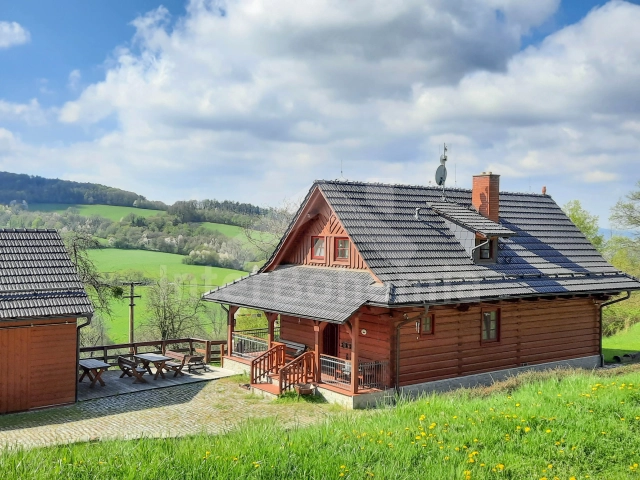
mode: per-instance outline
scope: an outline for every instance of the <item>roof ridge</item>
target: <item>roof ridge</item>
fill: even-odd
[[[39,228],[0,228],[0,233],[57,233],[57,229]]]
[[[413,189],[424,189],[441,191],[442,187],[438,186],[395,183],[373,182],[341,180],[331,180],[315,179],[313,185],[329,184],[342,185],[376,186],[381,187],[399,187]],[[551,198],[550,194],[545,194],[530,192],[524,192],[504,191],[502,190],[498,193],[502,194],[540,197]],[[446,187],[445,191],[466,192],[472,193],[472,189],[468,188],[454,187]]]

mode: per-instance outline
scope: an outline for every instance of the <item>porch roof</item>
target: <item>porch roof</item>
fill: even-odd
[[[371,274],[365,271],[292,265],[279,266],[274,271],[255,274],[203,295],[205,300],[266,311],[336,323],[344,323],[361,306],[366,303],[387,303],[387,287],[374,283]]]

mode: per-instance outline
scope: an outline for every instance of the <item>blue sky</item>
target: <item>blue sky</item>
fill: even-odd
[[[503,190],[539,191],[543,184],[560,204],[577,197],[608,226],[609,207],[640,180],[640,97],[638,91],[640,51],[638,2],[581,0],[488,0],[481,5],[471,0],[425,0],[351,1],[319,0],[306,10],[291,0],[176,1],[118,0],[87,2],[22,0],[0,6],[0,170],[106,183],[169,202],[182,198],[216,197],[273,205],[302,195],[315,178],[337,178],[343,163],[345,177],[355,180],[407,183],[429,183],[443,142],[448,141],[459,187],[469,187],[471,174],[490,169],[501,174]]]

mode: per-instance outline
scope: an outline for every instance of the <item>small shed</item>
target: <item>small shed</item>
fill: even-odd
[[[71,403],[76,400],[78,348],[78,320],[82,318],[91,319],[93,308],[59,234],[54,230],[0,229],[0,414]]]

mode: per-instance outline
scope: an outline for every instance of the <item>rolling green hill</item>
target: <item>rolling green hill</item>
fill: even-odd
[[[101,272],[116,272],[130,270],[142,271],[148,278],[160,278],[166,275],[169,280],[174,281],[182,279],[206,288],[226,284],[248,273],[224,268],[189,265],[182,264],[183,255],[174,254],[143,250],[125,250],[107,248],[91,251],[89,255]]]
[[[145,218],[158,215],[165,215],[165,211],[121,206],[97,205],[81,205],[55,204],[52,203],[48,204],[31,204],[28,209],[32,211],[52,212],[63,213],[69,208],[74,208],[78,210],[78,214],[85,216],[92,216],[97,215],[114,221],[118,221],[130,214],[134,214]]]
[[[220,285],[230,282],[248,274],[245,272],[221,268],[187,265],[181,263],[183,257],[179,255],[157,252],[138,250],[103,249],[90,251],[90,256],[100,271],[105,272],[125,272],[129,270],[141,271],[149,278],[158,279],[165,275],[171,281],[184,281],[193,286],[194,291],[201,294]],[[122,343],[128,341],[128,318],[129,312],[128,301],[122,301],[114,300],[111,305],[113,312],[112,318],[107,321],[107,332],[113,343]],[[136,292],[143,297],[136,300],[136,327],[140,327],[144,320],[144,314],[146,302],[146,287],[137,287]],[[203,323],[208,319],[204,318]]]

